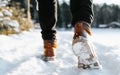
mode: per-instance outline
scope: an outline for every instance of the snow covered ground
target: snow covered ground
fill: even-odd
[[[57,37],[57,42],[58,46],[56,52],[57,53],[56,60],[53,62],[45,62],[35,56],[43,53],[43,43],[40,32],[40,29],[37,29],[33,30],[33,29],[28,32],[29,31],[25,31],[20,34],[16,35],[11,35],[7,36],[3,35],[0,35],[0,75],[120,75],[120,29],[92,29],[93,33],[93,35],[91,38],[95,46],[95,49],[101,64],[103,68],[99,70],[92,70],[94,69],[88,70],[78,69],[77,66],[77,59],[74,55],[72,51],[71,47],[73,32],[72,30],[66,31],[62,31],[58,30]]]

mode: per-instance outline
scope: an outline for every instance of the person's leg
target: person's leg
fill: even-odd
[[[55,32],[56,34],[55,28],[57,17],[56,19],[57,15],[57,11],[56,13],[57,9],[56,11],[57,6],[56,8],[57,2],[56,0],[39,0],[39,15],[40,25],[42,30],[41,34],[42,32],[42,38],[45,40],[50,40],[54,38],[55,38]]]
[[[90,31],[91,24],[93,20],[93,4],[92,0],[71,0],[70,2],[70,6],[73,19],[72,17],[72,24],[74,27],[74,33],[72,45],[73,50],[75,54],[78,58],[78,68],[97,68],[99,67],[99,63],[97,59],[97,57],[95,53],[93,47],[91,42],[90,44],[90,41],[87,36],[90,35],[91,35],[91,29]]]
[[[40,24],[42,31],[41,30],[43,41],[44,39],[44,56],[47,57],[52,57],[56,54],[54,54],[54,49],[56,46],[56,35],[55,37],[56,33],[55,26],[56,25],[57,17],[57,9],[56,11],[57,5],[57,1],[55,0],[41,0],[37,1],[39,2],[39,16]]]
[[[86,21],[86,22],[91,24],[93,20],[93,0],[70,0],[70,7],[73,19],[72,17],[72,24],[73,26],[77,23],[75,22],[82,21]]]

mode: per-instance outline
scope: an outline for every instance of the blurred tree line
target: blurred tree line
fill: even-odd
[[[92,25],[92,27],[94,27],[98,28],[100,24],[108,24],[114,21],[115,22],[120,22],[120,7],[117,5],[113,5],[115,4],[111,5],[104,4],[102,5],[94,4],[94,21]],[[73,27],[71,25],[71,21],[72,15],[71,17],[70,6],[68,2],[67,4],[64,0],[61,4],[58,2],[58,10],[57,8],[58,12],[57,11],[58,15],[58,19],[57,26],[58,28],[62,27],[69,28]],[[39,18],[38,14],[39,15],[36,9],[36,5],[37,5],[35,1],[36,0],[30,0],[31,5],[30,6],[31,12],[31,16],[34,21],[35,19],[35,22],[39,22]],[[21,2],[21,7],[26,8],[27,8],[27,5],[26,0],[13,0],[11,1],[16,1]]]
[[[104,4],[102,5],[94,5],[94,13],[95,17],[94,15],[94,21],[92,26],[98,28],[100,24],[108,24],[112,22],[116,22],[120,23],[120,7],[117,5],[113,5],[115,4],[111,5]]]
[[[103,5],[94,4],[93,11],[94,9],[94,22],[92,23],[92,27],[99,28],[99,25],[102,24],[108,24],[108,25],[112,22],[116,22],[120,23],[120,6],[112,4],[112,5],[103,4]],[[71,22],[71,16],[70,9],[68,8],[70,8],[69,4],[68,4],[64,2],[61,4],[60,3],[58,10],[59,10],[58,13],[61,13],[62,16],[60,17],[58,16],[58,23],[59,21],[59,20],[63,20],[62,21],[59,25],[59,23],[56,25],[59,27],[61,27],[61,25],[65,27],[66,28],[71,27],[69,26]]]

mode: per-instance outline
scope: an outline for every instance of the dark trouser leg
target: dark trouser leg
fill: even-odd
[[[93,1],[91,0],[70,0],[70,5],[72,16],[73,17],[72,20],[72,25],[74,26],[76,22],[83,21],[88,22],[86,23],[91,23],[93,20]]]
[[[42,38],[45,40],[50,40],[54,38],[55,38],[56,31],[55,28],[57,18],[56,20],[57,13],[56,10],[57,6],[56,8],[57,4],[57,1],[55,0],[40,0],[38,1],[39,3],[39,13],[40,25],[42,30],[41,34],[42,32]]]

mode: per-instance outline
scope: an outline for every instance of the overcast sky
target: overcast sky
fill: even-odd
[[[120,5],[120,0],[93,0],[93,2],[99,4],[103,3],[112,4],[116,4]]]
[[[100,4],[104,3],[111,4],[115,4],[120,5],[120,0],[93,0],[94,3],[97,4],[95,3]],[[71,0],[65,0],[65,1],[69,2]],[[61,2],[64,0],[59,0]]]

